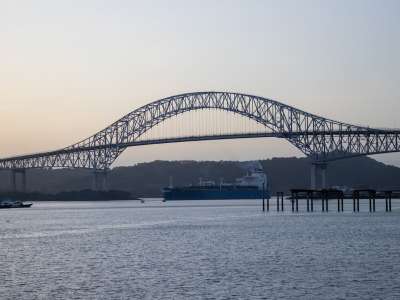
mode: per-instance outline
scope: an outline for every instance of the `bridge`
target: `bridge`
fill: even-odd
[[[0,170],[11,170],[13,186],[16,190],[16,174],[21,172],[24,190],[26,183],[26,170],[37,168],[45,169],[64,168],[79,168],[90,169],[94,171],[95,189],[104,189],[107,171],[118,157],[129,147],[145,145],[183,142],[212,140],[273,137],[285,139],[311,159],[311,188],[316,189],[316,174],[321,174],[322,187],[326,186],[326,168],[328,162],[336,160],[359,156],[395,152],[400,152],[400,129],[380,129],[354,125],[333,120],[312,114],[268,98],[238,93],[208,91],[182,94],[169,97],[149,103],[133,111],[97,133],[79,142],[64,148],[52,151],[12,157],[0,159]],[[266,129],[260,132],[234,132],[236,131],[216,134],[196,134],[171,137],[143,138],[152,129],[172,118],[192,111],[211,111],[213,110],[224,111],[236,116],[243,117]]]

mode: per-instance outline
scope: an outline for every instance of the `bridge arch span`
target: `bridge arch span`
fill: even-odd
[[[81,149],[100,146],[132,143],[153,127],[174,116],[193,110],[214,109],[226,111],[238,114],[248,118],[268,128],[274,133],[287,134],[285,138],[308,156],[314,151],[297,136],[291,137],[290,132],[325,132],[333,130],[354,129],[359,127],[320,117],[292,107],[271,99],[246,94],[226,92],[199,92],[176,95],[152,102],[133,111],[99,132],[88,138],[64,149]],[[126,148],[122,147],[118,149],[111,149],[107,161],[100,162],[95,168],[102,168],[112,163]]]
[[[108,169],[115,160],[127,147],[142,144],[137,142],[142,135],[156,125],[174,116],[190,111],[206,109],[217,109],[239,114],[267,127],[272,131],[271,136],[287,139],[291,143],[306,155],[319,162],[354,156],[379,153],[396,152],[400,150],[399,131],[389,131],[357,126],[324,118],[267,98],[240,93],[207,91],[176,95],[152,102],[135,110],[93,135],[75,144],[59,150],[4,159],[0,159],[0,169],[53,168],[86,168],[100,170]],[[217,139],[225,137],[195,137],[189,140]],[[183,138],[174,141],[188,141]],[[156,143],[171,142],[161,140]],[[249,137],[236,135],[236,138]],[[148,144],[154,143],[149,140]]]

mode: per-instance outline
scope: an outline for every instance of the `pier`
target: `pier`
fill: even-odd
[[[315,212],[315,201],[319,201],[321,204],[321,212],[329,212],[330,206],[330,202],[336,202],[336,211],[339,213],[344,212],[345,200],[352,201],[352,211],[356,213],[360,212],[360,200],[368,200],[369,206],[369,212],[372,213],[376,212],[376,201],[385,201],[385,212],[392,212],[392,202],[393,196],[400,198],[400,190],[392,190],[378,191],[371,189],[360,189],[354,190],[349,194],[345,194],[343,191],[334,189],[323,189],[319,190],[313,189],[291,189],[289,199],[292,213],[299,212],[299,202],[304,200],[305,204],[304,206],[306,212]],[[284,192],[276,192],[276,212],[284,211]],[[270,206],[269,199],[267,199],[267,211],[270,211]],[[264,198],[263,200],[263,211],[265,211]]]

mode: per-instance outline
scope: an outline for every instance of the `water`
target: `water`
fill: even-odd
[[[136,201],[94,202],[41,202],[28,209],[0,210],[0,299],[279,299],[400,299],[400,212],[394,202],[392,214],[383,212],[381,199],[374,214],[368,214],[367,200],[363,202],[360,213],[352,214],[350,203],[345,207],[346,213],[333,212],[336,206],[332,201],[330,213],[305,213],[302,205],[299,213],[277,212],[262,213],[260,200],[245,201],[196,201],[163,203],[159,201],[147,201],[143,204]]]

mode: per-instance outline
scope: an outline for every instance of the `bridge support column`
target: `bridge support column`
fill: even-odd
[[[13,170],[11,170],[11,187],[13,192],[17,192],[17,187],[16,176],[16,172],[13,168]]]
[[[22,183],[22,187],[21,191],[24,192],[26,192],[27,179],[26,178],[26,170],[24,169],[12,169],[11,172],[11,183],[12,187],[11,187],[13,192],[17,192],[18,191],[17,176],[18,173],[21,174]]]
[[[327,187],[327,164],[322,164],[320,165],[321,175],[321,187],[322,189],[326,189]]]
[[[314,190],[318,188],[318,184],[317,175],[321,174],[321,184],[320,188],[322,189],[326,189],[327,185],[327,163],[321,162],[312,162],[311,167],[311,189]]]
[[[26,171],[25,169],[21,172],[22,178],[22,190],[25,194],[26,190],[27,180],[26,175]]]
[[[108,170],[96,170],[94,171],[93,184],[93,190],[98,191],[105,191],[108,189],[107,184]]]
[[[311,189],[314,190],[315,190],[317,186],[316,185],[316,172],[317,170],[316,165],[317,164],[313,163],[311,165]]]

